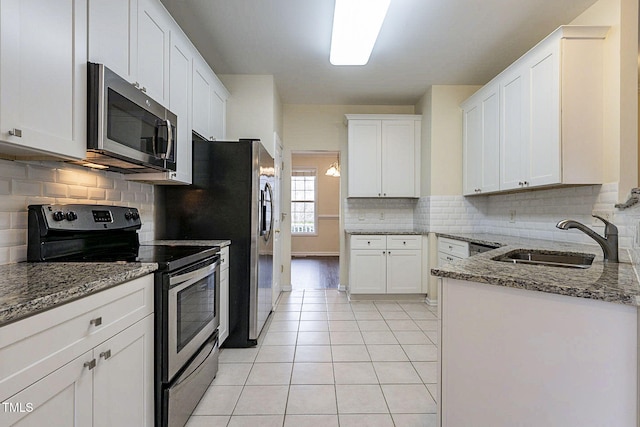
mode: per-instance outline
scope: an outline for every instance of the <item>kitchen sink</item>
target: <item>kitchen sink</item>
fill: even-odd
[[[573,253],[559,252],[536,250],[515,250],[494,258],[492,260],[517,264],[542,265],[547,266],[571,268],[579,268],[584,269],[589,268],[592,264],[595,256],[591,254]]]

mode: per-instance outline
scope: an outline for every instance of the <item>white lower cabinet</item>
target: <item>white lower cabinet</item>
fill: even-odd
[[[0,399],[3,403],[2,425],[21,426],[152,426],[154,422],[153,377],[154,365],[153,275],[148,275],[0,328],[0,357],[3,361],[0,371]]]
[[[221,259],[220,282],[220,314],[219,337],[219,342],[221,346],[229,335],[229,248],[228,246],[221,249]]]
[[[438,237],[438,266],[441,266],[450,262],[463,259],[469,257],[469,242],[457,240],[443,237]]]
[[[409,235],[352,235],[350,239],[350,249],[349,278],[350,294],[388,294],[421,293],[422,289],[422,264],[421,236]]]

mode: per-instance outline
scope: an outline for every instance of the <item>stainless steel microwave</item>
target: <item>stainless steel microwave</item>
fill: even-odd
[[[175,144],[177,121],[177,116],[159,103],[149,97],[141,90],[119,76],[102,64],[88,63],[88,83],[87,162],[108,166],[110,170],[126,173],[144,173],[176,170],[176,149]]]

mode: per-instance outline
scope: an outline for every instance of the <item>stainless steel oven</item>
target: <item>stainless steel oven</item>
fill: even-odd
[[[173,378],[180,369],[184,367],[187,363],[219,326],[219,299],[220,261],[218,255],[174,273],[168,273],[168,287],[165,291],[168,307],[167,325],[168,333],[166,340],[167,370],[167,380]]]
[[[156,307],[162,307],[156,313],[156,347],[159,351],[156,367],[157,382],[156,425],[163,427],[183,426],[213,379],[217,373],[219,348],[217,330],[219,325],[220,271],[220,259],[218,253],[207,258],[179,269],[157,273],[156,282],[162,283],[162,291],[156,293]]]

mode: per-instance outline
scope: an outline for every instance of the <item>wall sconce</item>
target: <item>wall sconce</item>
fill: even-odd
[[[338,162],[336,161],[337,162],[333,162],[327,170],[325,174],[325,175],[330,176],[336,177],[340,177],[340,166]]]

